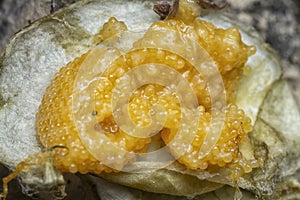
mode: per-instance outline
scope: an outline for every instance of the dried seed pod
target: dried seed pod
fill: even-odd
[[[55,149],[54,165],[62,171],[80,172],[85,173],[118,170],[132,162],[131,156],[121,156],[120,162],[115,166],[105,163],[99,163],[101,155],[97,155],[104,146],[87,145],[89,139],[100,134],[117,144],[124,145],[125,155],[142,154],[152,147],[146,132],[140,135],[136,141],[130,133],[122,143],[123,134],[112,119],[114,107],[105,106],[105,95],[100,91],[111,91],[111,87],[116,85],[117,81],[109,79],[112,74],[117,77],[131,70],[136,80],[149,81],[135,71],[124,64],[149,64],[154,61],[164,65],[172,66],[169,71],[164,71],[160,77],[170,71],[172,79],[163,79],[172,85],[176,72],[188,79],[188,83],[198,91],[195,96],[198,102],[195,107],[204,117],[200,118],[200,124],[210,123],[209,114],[217,116],[223,111],[225,122],[224,130],[219,132],[222,139],[216,145],[214,149],[207,149],[209,153],[199,165],[193,165],[193,152],[200,152],[197,145],[206,141],[195,132],[196,137],[192,147],[184,146],[185,151],[180,152],[171,150],[172,156],[184,164],[173,163],[159,170],[160,164],[139,159],[132,167],[140,173],[101,173],[105,178],[125,185],[149,191],[190,197],[217,189],[224,184],[235,185],[231,180],[239,179],[239,186],[251,190],[255,189],[260,196],[265,191],[271,195],[277,195],[281,190],[272,188],[273,177],[281,177],[284,181],[287,174],[297,170],[298,143],[297,131],[299,126],[299,113],[293,110],[292,100],[283,82],[279,82],[281,71],[275,56],[261,41],[253,31],[245,28],[240,29],[244,43],[256,45],[257,52],[247,61],[248,56],[254,53],[254,49],[242,44],[237,28],[230,28],[236,23],[221,15],[208,15],[205,19],[228,30],[222,30],[207,22],[196,20],[198,10],[186,16],[189,9],[179,9],[179,13],[165,22],[158,22],[148,28],[157,18],[151,11],[151,5],[145,10],[145,2],[104,2],[92,1],[88,3],[81,2],[63,10],[51,17],[35,23],[29,28],[17,34],[8,47],[4,60],[0,78],[1,94],[5,102],[0,111],[1,127],[1,162],[13,168],[22,160],[29,155],[40,152],[34,126],[36,113],[47,86],[50,84],[40,110],[37,124],[40,140],[44,146],[64,145],[72,152],[66,152],[62,149]],[[156,116],[149,107],[149,99],[158,106],[156,111],[160,111],[159,105],[167,110],[167,115],[162,114],[162,119],[166,119],[166,127],[160,134],[168,145],[176,127],[178,112],[189,120],[194,120],[188,109],[178,110],[179,102],[171,92],[156,85],[147,85],[136,90],[129,99],[128,108],[131,119],[142,127],[149,124],[151,116]],[[113,65],[103,70],[103,78],[91,85],[94,91],[87,87],[82,92],[93,92],[95,99],[86,98],[80,99],[81,94],[73,97],[83,104],[70,106],[70,95],[79,84],[87,84],[83,81],[93,75],[93,66],[85,63],[100,55],[99,51],[108,53],[109,61],[115,54]],[[194,70],[188,70],[195,65],[192,58],[197,58],[193,50],[200,50],[201,59],[220,70],[219,76],[203,67],[199,71],[213,78],[207,80]],[[127,23],[128,32],[123,24],[114,20],[111,31],[101,31],[97,34],[98,30],[107,19],[102,17],[101,10]],[[218,103],[211,99],[222,99],[222,90],[215,88],[214,92],[207,92],[209,80],[223,80],[227,99]],[[255,162],[254,155],[262,165],[248,176],[239,176],[257,166]],[[96,134],[85,137],[79,136],[89,127]],[[129,15],[128,4],[134,10],[139,11],[143,9],[143,13],[136,12],[134,17]],[[148,65],[143,74],[155,73],[156,69]],[[182,93],[186,92],[184,82],[176,82]],[[192,102],[192,98],[187,91],[182,99]],[[78,68],[81,76],[74,81],[74,74]],[[80,128],[80,120],[88,120],[93,118],[86,124]],[[56,72],[65,65],[57,75],[52,84],[50,82]],[[248,141],[247,132],[251,131],[251,124],[255,126]],[[158,147],[164,142],[152,136],[151,141],[158,140]],[[229,150],[234,149],[232,154],[219,154]],[[214,110],[214,108],[226,108],[221,105],[228,105],[226,110]],[[247,74],[242,68],[246,61]],[[278,103],[276,107],[271,106],[275,99]],[[235,141],[240,144],[230,149]],[[75,119],[76,125],[72,124],[69,119]],[[241,113],[234,104],[245,111]],[[126,88],[126,84],[120,84],[120,88]],[[180,137],[174,141],[184,142]],[[290,169],[286,170],[284,166],[289,164]],[[93,48],[96,42],[101,46]],[[67,65],[75,57],[79,58]],[[252,148],[260,149],[253,153]],[[72,112],[79,114],[71,117]],[[281,113],[287,109],[290,113]],[[165,37],[170,32],[172,37]],[[161,126],[160,120],[156,128]],[[80,105],[95,105],[85,107]],[[285,140],[279,140],[278,135]],[[130,45],[134,47],[133,52]],[[179,36],[175,41],[174,37]]]

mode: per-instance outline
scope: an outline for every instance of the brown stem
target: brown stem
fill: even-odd
[[[213,2],[211,2],[207,0],[198,0],[197,4],[198,3],[201,7],[201,8],[206,9],[222,9],[227,6],[227,3],[226,2],[218,4]]]
[[[159,15],[161,20],[163,20],[168,16],[170,12],[171,6],[168,2],[157,2],[159,3],[155,3],[153,7],[153,11]]]
[[[170,4],[170,3],[165,1],[161,2],[155,3],[153,8],[154,12],[158,14],[159,15],[161,20],[163,20],[167,18],[171,18],[175,16],[178,11],[179,5],[179,0],[174,0],[173,3],[172,7]],[[205,0],[198,0],[197,3],[204,9],[222,9],[227,6],[227,2],[219,4]]]

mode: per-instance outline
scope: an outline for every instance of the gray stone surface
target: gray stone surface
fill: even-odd
[[[230,10],[235,13],[239,20],[254,27],[260,33],[267,43],[269,43],[279,54],[285,72],[285,76],[292,90],[297,102],[299,109],[300,107],[300,1],[298,0],[243,0],[244,1],[236,0],[227,0],[230,4]]]
[[[18,0],[0,0],[0,55],[9,40],[13,35],[15,33],[24,27],[29,25],[34,21],[51,13],[68,4],[75,2],[77,0]]]

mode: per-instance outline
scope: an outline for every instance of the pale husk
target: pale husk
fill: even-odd
[[[109,17],[113,16],[127,23],[129,30],[138,32],[145,31],[151,23],[159,19],[152,10],[152,5],[150,1],[129,1],[113,0],[108,2],[104,1],[83,1],[67,7],[52,15],[37,21],[30,26],[17,33],[8,45],[1,61],[0,82],[0,162],[13,169],[21,161],[30,155],[42,151],[36,139],[35,126],[35,115],[46,88],[57,71],[63,66],[88,50],[94,45],[92,37]],[[279,197],[283,190],[290,190],[289,182],[298,182],[293,178],[300,166],[300,115],[287,84],[283,79],[280,64],[275,53],[262,40],[254,30],[236,22],[234,18],[222,13],[208,12],[203,18],[213,22],[217,26],[225,28],[236,25],[240,28],[244,42],[249,45],[256,45],[257,53],[249,59],[246,65],[251,69],[243,77],[237,96],[237,104],[244,109],[254,125],[254,131],[250,134],[252,147],[256,157],[263,161],[263,166],[240,178],[238,185],[242,188],[262,197],[267,198]],[[223,194],[219,199],[226,199],[225,194],[229,194],[228,199],[232,198],[234,192],[223,185],[233,185],[228,171],[224,168],[213,174],[200,170],[188,170],[177,162],[164,169],[155,170],[155,163],[142,162],[137,164],[136,169],[137,173],[100,174],[106,179],[127,186],[139,189],[133,190],[114,184],[109,184],[110,193],[105,192],[108,184],[100,178],[98,184],[100,199],[117,199],[119,191],[126,190],[126,195],[119,199],[150,199],[151,193],[144,193],[138,190],[182,196],[200,198],[195,196],[214,191],[214,195]],[[177,197],[153,194],[156,199],[182,199]],[[252,199],[251,195],[245,192],[244,199]],[[203,198],[211,199],[207,193]],[[291,190],[296,195],[300,193]],[[98,181],[94,177],[93,181]]]

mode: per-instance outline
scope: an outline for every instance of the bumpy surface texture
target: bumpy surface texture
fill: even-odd
[[[240,34],[236,28],[231,28],[226,30],[217,28],[210,23],[193,18],[187,25],[180,20],[170,20],[153,23],[144,36],[133,45],[133,49],[117,59],[103,72],[98,75],[94,94],[90,97],[84,95],[79,98],[95,98],[95,108],[90,115],[94,115],[97,120],[94,129],[120,148],[130,152],[137,153],[144,150],[151,141],[150,135],[143,135],[147,138],[137,138],[132,136],[120,129],[114,119],[112,106],[113,90],[124,76],[134,68],[147,64],[163,64],[177,70],[185,79],[193,90],[198,100],[197,111],[200,116],[195,137],[185,153],[181,155],[182,151],[186,151],[183,147],[186,133],[182,132],[182,138],[175,139],[182,125],[181,119],[182,115],[190,117],[190,122],[195,115],[189,115],[177,99],[176,94],[170,88],[149,84],[137,89],[129,102],[129,114],[136,126],[144,127],[150,125],[152,120],[150,115],[152,106],[159,105],[166,111],[167,117],[160,134],[174,156],[183,164],[192,169],[206,169],[210,166],[223,167],[234,162],[235,170],[242,170],[236,173],[250,172],[254,166],[252,158],[248,160],[244,158],[239,149],[240,143],[248,142],[247,134],[252,128],[250,120],[241,109],[234,105],[235,93],[242,75],[244,65],[250,55],[255,52],[255,48],[242,43]],[[40,140],[44,147],[48,148],[57,145],[66,147],[66,149],[55,149],[55,164],[61,171],[86,173],[90,172],[98,174],[103,171],[110,172],[110,168],[106,167],[105,163],[110,162],[119,169],[126,165],[131,159],[121,152],[108,152],[106,145],[101,145],[101,138],[97,149],[87,148],[81,141],[75,122],[73,105],[84,106],[75,102],[74,93],[81,91],[74,89],[77,77],[83,78],[80,70],[92,71],[83,64],[99,66],[91,62],[97,62],[97,56],[101,58],[100,51],[98,54],[87,53],[64,67],[58,72],[45,94],[37,116],[37,132]],[[205,73],[198,72],[193,65],[186,60],[184,55],[188,54],[199,56],[200,52],[196,52],[188,46],[196,44],[206,50],[208,54],[200,56],[210,56],[216,64],[226,91],[210,91],[207,74],[213,73],[208,64],[203,61]],[[114,35],[119,34],[127,30],[125,24],[112,18],[102,27],[95,42],[100,43]],[[226,94],[225,105],[218,111],[213,111],[218,108],[213,105],[211,92],[216,99],[221,98],[223,92]],[[201,147],[209,137],[208,133],[212,131],[214,138],[218,137],[218,131],[222,132],[214,145]],[[132,82],[131,77],[122,79],[127,85],[121,87],[121,92],[125,94],[132,92],[129,86]],[[164,75],[162,71],[150,71],[139,76],[154,76],[154,81]],[[213,118],[222,118],[223,111],[225,116],[224,127],[218,130]],[[169,52],[163,48],[166,43],[171,47],[178,43],[180,49],[176,49],[176,53]],[[102,151],[106,156],[99,159],[95,158],[94,151]],[[181,90],[180,85],[170,85],[177,90]],[[193,40],[194,44],[189,44],[189,39]],[[113,60],[113,56],[104,58]],[[189,128],[183,131],[193,132]],[[94,81],[86,77],[87,81]],[[91,61],[86,61],[88,56]],[[193,102],[189,98],[187,102]]]
[[[254,25],[269,42],[281,52],[280,56],[284,61],[284,66],[287,71],[290,82],[294,84],[296,90],[299,77],[297,50],[292,50],[299,47],[297,29],[297,19],[295,14],[298,8],[293,1],[243,1],[243,7],[238,7],[241,2],[232,0],[230,12],[237,12],[237,18],[247,26],[239,24],[242,29],[242,34],[247,44],[255,43],[258,48],[258,56],[253,56],[247,64],[253,71],[246,74],[244,78],[249,85],[245,87],[256,99],[264,99],[264,95],[257,95],[252,88],[257,86],[253,82],[259,83],[263,90],[274,89],[274,93],[270,93],[263,106],[267,111],[257,117],[257,122],[251,137],[258,154],[265,162],[264,167],[238,181],[241,187],[256,191],[260,195],[267,199],[274,199],[273,195],[279,195],[283,198],[297,199],[296,187],[297,176],[292,176],[299,167],[297,148],[297,134],[299,129],[294,129],[300,121],[286,85],[281,81],[274,86],[267,86],[278,79],[278,72],[271,70],[278,66],[278,62],[272,62],[274,56],[257,36],[244,27]],[[80,17],[80,26],[94,35],[103,23],[111,16],[118,16],[118,19],[132,18],[133,24],[143,24],[146,28],[150,23],[144,24],[144,21],[151,21],[158,18],[151,14],[151,5],[146,4],[147,10],[142,15],[152,16],[139,21],[138,13],[122,15],[125,7],[134,10],[141,10],[143,6],[127,6],[122,5],[113,11],[109,11],[105,14],[98,12],[104,8],[102,3],[75,7],[77,12],[66,12],[62,15],[58,14],[54,15],[55,20],[46,19],[34,24],[18,35],[11,41],[3,63],[5,70],[1,72],[7,77],[13,77],[16,82],[14,87],[9,90],[3,90],[19,96],[10,96],[10,105],[1,110],[1,123],[4,118],[1,129],[2,139],[1,148],[8,149],[6,158],[1,157],[1,161],[12,168],[21,160],[30,154],[39,150],[34,137],[35,132],[31,126],[24,126],[24,124],[33,124],[35,114],[45,89],[48,84],[60,67],[65,65],[76,57],[87,51],[89,42],[74,40],[65,42],[70,44],[75,51],[66,53],[57,40],[61,38],[67,39],[64,35],[74,36],[78,34],[77,17]],[[161,198],[176,199],[187,199],[183,197],[157,195],[119,186],[94,177],[80,176],[81,182],[78,177],[68,175],[75,178],[68,182],[68,199],[74,199],[73,197],[84,199],[99,199],[98,195],[105,198],[112,199],[120,198],[125,199],[157,199]],[[233,190],[224,187],[220,189],[194,199],[232,199]],[[256,121],[256,107],[260,107],[261,100],[250,106],[254,101],[245,93],[241,93],[244,99],[248,99],[242,107],[251,118],[252,122]],[[154,178],[147,170],[135,178],[140,181],[141,190],[150,189],[141,185],[150,179],[158,183],[162,180],[174,182],[167,176]],[[213,14],[212,21],[219,26],[227,28],[234,22],[217,14]],[[199,172],[191,173],[189,171],[176,169],[179,174],[189,174],[202,179],[211,178],[211,175],[203,176]],[[6,16],[7,12],[6,7],[0,11],[6,15],[2,19],[11,23],[18,22]],[[20,199],[14,191],[14,187],[10,187],[9,199]],[[120,175],[113,180],[120,183],[130,176]],[[48,58],[38,57],[42,54],[42,49],[49,49]],[[182,192],[180,185],[172,185],[168,191],[173,193],[175,188]],[[217,177],[209,180],[228,184],[228,181]],[[266,65],[265,71],[256,63],[271,63],[265,60],[271,61],[272,65]],[[243,191],[244,199],[254,199],[253,195]],[[175,169],[170,168],[161,174],[168,174]],[[14,89],[15,87],[24,89],[24,94]],[[98,193],[94,189],[94,184],[90,184],[91,179],[97,186]],[[255,79],[253,74],[260,74],[261,79]],[[131,179],[127,179],[123,184],[130,185]],[[34,38],[42,42],[38,44],[29,38]],[[192,194],[196,190],[193,186],[188,194]],[[26,17],[20,17],[27,25]],[[24,67],[19,67],[18,59],[22,63]],[[16,8],[20,14],[25,10]],[[6,103],[1,97],[1,106]],[[37,4],[26,4],[35,8]],[[27,72],[27,68],[31,73],[20,73],[20,71]],[[4,5],[7,0],[3,0],[0,4]],[[53,48],[52,43],[54,42],[57,48]],[[38,79],[33,74],[39,73]],[[278,122],[275,116],[281,117]],[[209,191],[202,187],[201,191]],[[1,24],[6,27],[7,22]],[[271,81],[266,83],[262,79]],[[14,122],[18,117],[18,124]],[[71,186],[73,182],[78,185]],[[8,135],[13,138],[8,140]],[[265,134],[259,134],[262,130]],[[7,172],[1,170],[1,174]],[[235,19],[236,15],[230,18]],[[7,82],[3,83],[7,87]],[[283,121],[287,123],[277,123]],[[291,51],[294,55],[290,56]],[[45,67],[46,71],[42,71]]]

